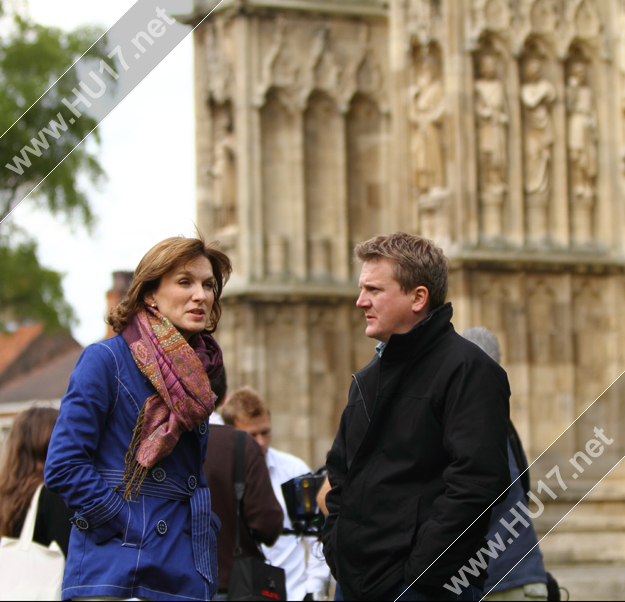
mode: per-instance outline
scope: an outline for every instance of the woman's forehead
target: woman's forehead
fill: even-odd
[[[205,279],[213,276],[213,271],[212,266],[208,258],[202,255],[178,265],[171,270],[170,274],[183,274]]]

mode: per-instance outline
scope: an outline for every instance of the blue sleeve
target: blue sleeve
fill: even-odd
[[[95,469],[94,458],[109,415],[114,409],[119,397],[119,386],[117,361],[112,351],[106,346],[95,344],[87,348],[81,355],[71,376],[68,390],[61,403],[59,416],[51,438],[45,468],[45,480],[47,488],[61,496],[69,508],[75,511],[76,515],[71,521],[77,529],[92,531],[97,544],[124,530],[128,511],[127,505],[120,494],[113,490]]]

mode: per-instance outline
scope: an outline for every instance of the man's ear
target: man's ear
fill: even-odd
[[[419,313],[423,312],[426,308],[428,304],[429,300],[429,293],[428,289],[424,286],[418,286],[414,291],[414,295],[412,309],[413,313]]]

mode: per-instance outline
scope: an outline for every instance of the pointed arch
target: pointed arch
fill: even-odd
[[[349,226],[349,241],[351,247],[381,232],[382,212],[384,201],[384,188],[381,149],[382,145],[382,116],[378,106],[370,97],[362,94],[356,94],[352,99],[346,118],[347,174]]]
[[[266,101],[260,112],[261,122],[261,161],[262,195],[266,258],[265,266],[266,274],[274,276],[286,276],[290,271],[289,260],[292,243],[292,225],[295,220],[295,209],[291,200],[291,192],[294,188],[297,175],[296,166],[292,165],[294,147],[296,143],[295,136],[295,119],[280,100],[280,89],[270,88],[266,96]]]
[[[343,119],[335,103],[326,93],[316,90],[310,95],[304,115],[304,143],[306,216],[309,257],[309,273],[314,277],[327,277],[331,274],[336,241],[340,239],[340,190],[343,185],[343,174],[344,164],[342,160],[344,130]]]

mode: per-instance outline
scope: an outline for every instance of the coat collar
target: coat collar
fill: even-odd
[[[453,312],[451,302],[448,302],[434,310],[412,328],[409,332],[402,334],[393,334],[385,347],[381,358],[383,363],[410,360],[415,360],[424,353],[448,330],[454,330],[450,322]]]

